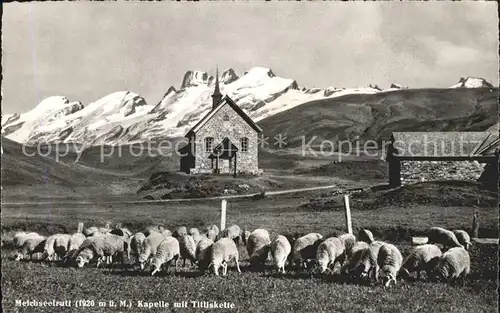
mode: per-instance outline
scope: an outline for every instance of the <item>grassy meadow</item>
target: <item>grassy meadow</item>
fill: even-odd
[[[3,305],[6,312],[56,312],[50,308],[29,308],[15,307],[15,300],[76,300],[81,299],[94,300],[95,307],[87,310],[94,312],[166,312],[175,311],[206,312],[207,309],[140,308],[137,301],[164,301],[170,303],[183,301],[224,301],[234,303],[237,312],[497,312],[497,245],[476,245],[471,250],[472,272],[464,286],[422,282],[401,282],[387,290],[379,286],[368,286],[339,281],[338,276],[312,277],[306,272],[292,272],[279,276],[274,273],[269,262],[265,272],[254,272],[247,268],[247,253],[244,246],[240,246],[242,274],[238,274],[231,263],[227,277],[215,277],[191,267],[180,267],[175,275],[173,268],[157,277],[150,277],[147,272],[139,273],[130,266],[98,269],[92,267],[81,269],[30,262],[15,262],[9,259],[11,250],[4,248],[2,252],[2,269]],[[205,225],[219,222],[220,201],[197,200],[190,203],[173,203],[139,205],[49,206],[16,206],[2,208],[2,229],[4,238],[10,237],[15,230],[24,229],[46,234],[75,231],[78,222],[82,221],[87,226],[120,223],[136,232],[151,224],[161,224],[171,229],[181,225],[201,228]],[[469,230],[474,209],[480,211],[481,222],[480,236],[498,236],[497,222],[498,210],[491,203],[493,195],[483,194],[480,207],[460,206],[456,202],[450,201],[453,206],[435,206],[417,203],[402,205],[391,192],[353,195],[352,219],[355,233],[361,228],[371,229],[377,238],[395,243],[405,255],[412,235],[419,234],[430,226],[440,226],[452,229],[460,228]],[[278,234],[300,232],[319,232],[323,234],[344,233],[344,212],[338,205],[340,197],[326,192],[309,192],[258,199],[240,199],[228,202],[227,225],[235,223],[246,229],[264,228],[269,230],[272,238]],[[97,307],[98,301],[132,300],[132,307]],[[63,312],[87,312],[84,308],[71,307]],[[313,210],[310,203],[324,199],[323,206],[315,205]],[[424,189],[421,198],[429,191]]]

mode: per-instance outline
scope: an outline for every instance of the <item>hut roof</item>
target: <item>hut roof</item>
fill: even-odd
[[[418,158],[425,157],[437,158],[452,157],[466,157],[494,155],[499,146],[499,137],[497,133],[487,132],[392,132],[393,149],[397,150],[393,153],[398,157],[414,157]]]

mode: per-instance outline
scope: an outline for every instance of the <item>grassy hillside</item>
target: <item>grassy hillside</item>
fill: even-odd
[[[20,200],[26,201],[43,199],[52,200],[60,198],[69,199],[92,200],[102,200],[134,194],[141,179],[141,173],[146,171],[142,168],[150,165],[134,166],[132,172],[128,174],[125,170],[119,171],[112,171],[117,168],[106,169],[87,165],[89,160],[99,160],[99,156],[85,157],[78,162],[74,162],[78,157],[73,151],[56,162],[54,146],[41,147],[39,152],[33,147],[23,149],[21,145],[8,139],[2,138],[1,184],[3,189],[2,196],[3,201]],[[132,164],[130,159],[121,161],[124,167],[131,164],[135,165],[139,164],[138,160]],[[110,156],[105,158],[105,163],[108,158],[114,158]],[[52,153],[47,152],[51,149]]]
[[[393,131],[477,131],[486,130],[497,122],[498,110],[497,100],[498,96],[498,89],[477,88],[479,89],[414,89],[367,95],[354,94],[332,99],[326,99],[309,102],[260,121],[259,125],[263,128],[265,135],[272,137],[278,134],[287,134],[289,146],[297,146],[301,144],[302,140],[301,136],[306,136],[306,143],[314,136],[318,136],[317,143],[322,139],[335,141],[359,137],[365,139],[387,140]]]

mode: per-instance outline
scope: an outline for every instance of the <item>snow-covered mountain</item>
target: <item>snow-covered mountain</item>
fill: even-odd
[[[473,77],[468,77],[466,78],[462,77],[457,84],[451,86],[448,88],[491,88],[494,86],[483,78]]]
[[[183,135],[212,108],[211,99],[216,78],[200,71],[187,71],[184,76],[179,90],[172,86],[168,88],[163,98],[155,105],[148,105],[145,99],[132,92],[125,91],[115,92],[87,105],[83,105],[77,101],[70,102],[65,96],[48,97],[29,112],[2,117],[2,135],[12,140],[22,143],[35,144],[41,142],[75,142],[87,145],[113,144],[127,144]],[[228,95],[253,119],[257,122],[265,118],[310,101],[353,94],[372,94],[403,89],[394,83],[388,90],[383,90],[374,84],[363,88],[300,88],[296,81],[276,76],[270,68],[254,67],[239,77],[233,69],[226,69],[220,77],[220,88],[223,95]]]

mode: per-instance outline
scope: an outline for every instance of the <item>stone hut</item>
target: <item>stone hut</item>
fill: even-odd
[[[481,181],[492,187],[496,188],[498,181],[498,156],[499,138],[498,134],[489,132],[393,132],[391,136],[391,142],[388,147],[386,160],[389,164],[389,186],[394,187],[423,181],[438,180],[458,180]]]
[[[212,108],[185,136],[189,143],[178,151],[181,152],[180,171],[191,174],[202,173],[229,174],[246,173],[259,174],[258,161],[258,135],[263,131],[229,96],[222,96],[219,87],[219,82],[217,73],[214,92],[212,96]]]

